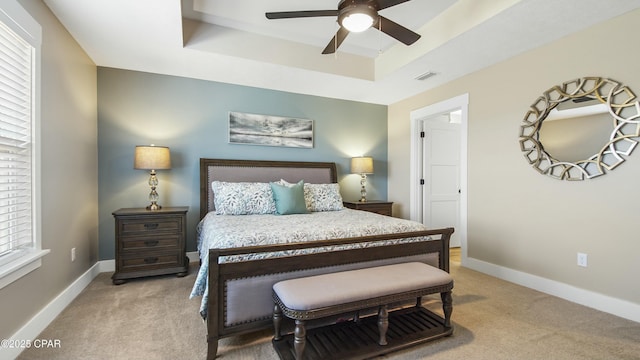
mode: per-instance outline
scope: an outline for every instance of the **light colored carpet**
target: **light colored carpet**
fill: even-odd
[[[460,267],[458,262],[453,261],[451,273],[455,279],[453,321],[455,328],[453,336],[381,357],[379,359],[485,359],[489,360],[538,359],[640,359],[640,324],[597,311]],[[60,340],[61,349],[27,349],[18,359],[204,359],[206,354],[206,328],[198,314],[199,299],[188,299],[196,270],[193,266],[189,276],[182,278],[170,276],[134,280],[119,286],[112,286],[109,274],[100,274],[38,338]],[[219,359],[278,359],[271,345],[271,331],[264,331],[249,335],[221,339],[218,354]],[[435,296],[426,301],[426,306],[441,314],[440,305]]]

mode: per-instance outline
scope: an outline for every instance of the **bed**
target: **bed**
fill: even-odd
[[[197,229],[198,247],[201,264],[191,296],[202,298],[200,311],[207,324],[208,360],[216,357],[219,339],[272,327],[272,286],[276,281],[318,274],[410,261],[421,261],[449,272],[449,240],[453,228],[429,229],[415,222],[342,207],[335,163],[325,162],[296,162],[208,159],[200,160],[200,222]],[[279,194],[280,190],[269,182],[278,182],[287,195],[294,186],[304,187],[306,210],[304,214],[280,215],[281,207],[276,208],[276,215],[262,208],[260,195],[251,195],[247,202],[254,204],[249,207],[237,200],[225,202],[227,189],[232,189],[242,196],[256,191],[261,194],[266,186]]]

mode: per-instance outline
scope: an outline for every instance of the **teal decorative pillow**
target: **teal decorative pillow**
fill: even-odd
[[[274,201],[275,201],[276,212],[281,215],[307,213],[307,209],[304,196],[304,184],[302,180],[297,183],[292,185],[283,185],[273,182],[270,183]]]

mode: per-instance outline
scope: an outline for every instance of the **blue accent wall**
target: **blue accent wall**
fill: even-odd
[[[374,157],[375,173],[367,178],[368,199],[387,199],[387,106],[298,94],[194,79],[99,67],[97,80],[98,88],[99,240],[99,260],[113,259],[115,252],[114,238],[115,230],[112,212],[122,207],[143,207],[149,204],[148,171],[133,169],[134,146],[152,144],[171,147],[172,170],[158,171],[160,206],[189,206],[187,242],[187,251],[196,251],[195,228],[199,219],[199,158],[205,158],[336,162],[342,195],[345,200],[359,199],[359,176],[349,173],[350,157],[364,155]],[[230,111],[311,119],[314,121],[314,148],[308,149],[228,144],[228,117]]]

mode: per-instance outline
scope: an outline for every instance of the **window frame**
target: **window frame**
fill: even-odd
[[[32,72],[33,76],[32,105],[32,202],[31,206],[33,241],[31,247],[17,251],[4,256],[3,262],[0,266],[0,289],[19,279],[42,265],[42,257],[51,251],[42,248],[41,239],[41,175],[40,170],[41,159],[40,132],[41,76],[41,57],[42,29],[39,23],[15,0],[9,0],[4,3],[0,9],[0,20],[33,47],[33,57]]]

